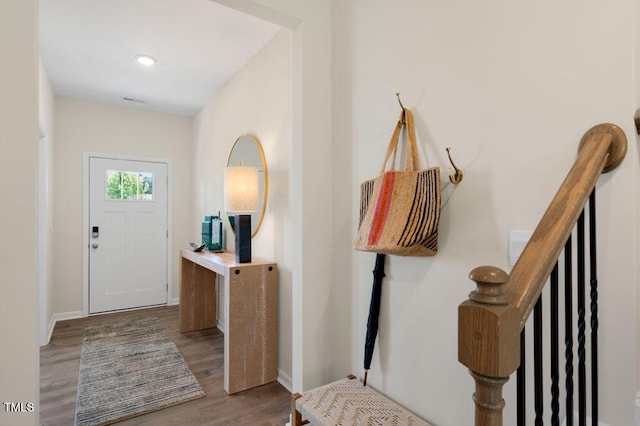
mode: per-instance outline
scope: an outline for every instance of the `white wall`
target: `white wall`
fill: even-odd
[[[272,38],[216,95],[194,118],[194,210],[191,220],[191,233],[193,241],[200,241],[200,225],[204,215],[215,214],[220,210],[224,216],[223,172],[234,142],[242,134],[252,134],[258,138],[264,150],[268,169],[268,196],[266,210],[261,228],[252,241],[252,255],[273,260],[278,263],[279,287],[279,365],[283,383],[288,384],[291,380],[291,290],[293,229],[290,225],[291,220],[289,188],[291,176],[290,168],[292,143],[292,37],[290,29],[283,29]],[[234,244],[232,232],[226,219],[226,250],[233,250]]]
[[[635,82],[635,107],[640,106],[640,24],[640,7],[638,7],[638,1],[636,0],[635,29],[634,39],[635,41],[635,66],[634,70]],[[636,333],[635,341],[636,361],[635,373],[637,394],[636,399],[637,426],[640,426],[640,333]],[[636,330],[640,330],[640,262],[635,262],[635,267],[633,279],[636,284],[635,288],[636,298],[636,308],[635,312],[636,322]],[[636,195],[634,198],[636,202],[635,205],[635,243],[636,251],[640,246],[640,197]],[[640,188],[640,173],[634,173],[634,188]],[[638,140],[637,134],[633,134],[633,136],[629,135],[632,144],[637,144]]]
[[[54,298],[54,313],[78,312],[82,310],[82,293],[83,152],[91,152],[171,159],[173,168],[173,191],[172,196],[173,222],[172,273],[174,298],[179,297],[179,249],[189,245],[192,199],[191,151],[192,147],[192,118],[169,115],[103,105],[89,102],[55,97],[55,169],[53,254],[55,291]]]
[[[634,102],[634,35],[632,0],[616,0],[605,4],[572,1],[560,5],[547,1],[522,5],[504,0],[448,2],[333,2],[335,21],[341,22],[333,36],[345,43],[334,59],[329,56],[328,2],[283,0],[236,1],[232,3],[273,15],[294,30],[294,127],[291,183],[292,223],[296,230],[293,279],[293,382],[297,391],[341,373],[339,352],[347,351],[348,331],[322,328],[323,317],[350,316],[344,302],[329,304],[329,295],[342,289],[330,279],[339,274],[334,266],[344,264],[326,249],[349,241],[321,231],[345,219],[325,216],[323,206],[339,212],[349,205],[352,234],[355,228],[358,182],[377,173],[381,150],[386,144],[397,110],[393,93],[400,90],[405,104],[415,110],[422,140],[433,148],[433,159],[446,171],[443,148],[450,145],[466,176],[443,211],[441,253],[434,259],[392,259],[388,267],[388,281],[380,342],[371,382],[408,406],[439,424],[471,424],[471,383],[464,369],[455,360],[455,308],[473,287],[465,276],[472,267],[485,263],[506,267],[506,231],[533,227],[553,191],[574,156],[578,138],[592,124],[607,120],[622,124],[631,141],[629,155],[619,170],[602,179],[600,194],[601,293],[603,350],[603,420],[610,424],[632,424],[636,350],[631,342],[638,337],[638,322],[633,322],[638,283],[632,267],[636,252],[628,235],[634,222],[638,155],[631,125]],[[2,234],[8,243],[1,255],[3,295],[0,312],[3,342],[11,351],[3,351],[0,390],[2,400],[37,400],[35,255],[23,241],[35,241],[35,170],[37,163],[37,2],[11,0],[0,5],[0,49],[7,60],[3,69],[0,134],[4,151],[2,176],[9,181],[22,169],[28,173],[6,191],[11,209],[4,209]],[[356,309],[352,329],[363,331],[371,274],[370,255],[353,254]],[[352,193],[345,199],[312,190],[322,187],[319,169],[350,182]],[[332,157],[342,141],[342,149],[351,149],[353,172],[332,170]],[[340,119],[331,134],[331,97],[334,105],[342,105],[352,120]],[[11,424],[38,422],[32,416],[12,416]],[[360,347],[355,347],[352,367],[358,370]],[[336,60],[333,86],[327,69]],[[530,163],[544,168],[544,173],[531,172]],[[354,336],[354,346],[361,346],[362,336]],[[77,309],[77,288],[70,309]]]
[[[44,66],[41,59],[39,65],[39,122],[41,130],[39,160],[39,173],[43,188],[38,190],[43,192],[39,196],[39,212],[44,214],[39,219],[38,240],[39,248],[45,248],[39,254],[39,291],[43,291],[39,295],[39,316],[38,320],[39,326],[39,341],[41,345],[48,343],[49,327],[53,313],[53,264],[51,260],[51,254],[53,250],[52,240],[53,218],[53,154],[55,145],[53,140],[54,124],[54,94]]]
[[[0,284],[2,291],[0,302],[0,334],[3,338],[0,359],[0,402],[30,403],[35,405],[35,411],[24,413],[6,412],[4,404],[0,405],[0,424],[25,425],[38,423],[38,358],[36,309],[37,305],[37,254],[36,215],[38,151],[38,59],[37,36],[37,2],[33,0],[10,0],[0,3],[0,54],[3,58],[2,75],[0,81],[0,179],[3,183],[0,223],[0,233],[2,240],[0,247]]]
[[[340,271],[335,268],[335,256],[342,250],[334,251],[334,225],[333,204],[331,194],[332,160],[333,144],[331,119],[331,2],[311,0],[215,0],[221,3],[293,30],[293,70],[292,75],[293,97],[293,132],[289,184],[290,226],[293,230],[291,251],[293,257],[291,273],[292,279],[291,299],[292,319],[292,390],[296,392],[334,380],[348,373],[351,348],[349,321],[351,304],[349,270]]]
[[[457,2],[357,0],[347,2],[334,1],[334,114],[348,117],[349,123],[334,126],[334,144],[341,140],[346,151],[350,149],[352,172],[334,167],[334,178],[351,181],[350,235],[355,235],[360,181],[377,175],[394,124],[400,111],[394,93],[400,92],[404,104],[415,112],[420,144],[428,155],[430,164],[442,166],[445,203],[442,212],[439,254],[433,258],[391,258],[387,264],[379,338],[370,376],[370,383],[436,424],[472,424],[473,415],[473,381],[457,358],[457,306],[475,286],[467,278],[469,270],[484,263],[507,269],[507,244],[509,230],[533,230],[574,159],[580,136],[595,123],[609,121],[622,125],[629,138],[629,155],[619,169],[599,180],[599,199],[601,420],[609,424],[633,424],[635,345],[639,331],[634,318],[637,282],[634,276],[635,246],[630,234],[636,220],[634,197],[637,189],[632,178],[638,163],[632,118],[634,110],[634,0],[617,0],[605,3],[576,1],[522,3],[503,0]],[[353,369],[360,374],[374,254],[353,252],[354,308]],[[450,170],[445,151],[447,146],[465,173],[464,181],[454,189],[446,179]],[[514,424],[513,378],[507,389],[507,424]],[[341,202],[334,193],[333,203]]]

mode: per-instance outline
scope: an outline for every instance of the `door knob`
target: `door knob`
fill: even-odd
[[[93,249],[97,249],[99,245],[97,243],[93,243],[92,246]]]

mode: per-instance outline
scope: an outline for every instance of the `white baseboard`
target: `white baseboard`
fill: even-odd
[[[278,369],[278,376],[277,381],[291,393],[292,393],[292,381],[290,376],[285,373],[280,369]]]
[[[640,426],[640,391],[638,391],[636,395],[635,405],[635,409],[636,425],[639,426]]]
[[[48,326],[46,342],[42,346],[46,345],[50,342],[53,331],[57,322],[72,319],[82,318],[82,311],[71,311],[73,312],[59,313],[53,314],[49,322]]]
[[[49,343],[56,324],[59,321],[81,318],[83,318],[82,311],[71,311],[73,312],[59,313],[53,314],[49,322],[47,332],[46,342],[40,345],[44,346]],[[179,298],[174,298],[170,301],[170,305],[179,305]]]
[[[73,312],[60,313],[54,314],[52,320],[55,322],[73,319],[81,318],[82,316],[82,311],[71,311]]]
[[[40,346],[47,345],[50,341],[53,331],[57,322],[72,319],[83,318],[82,311],[71,311],[73,312],[59,313],[53,314],[49,322],[48,326],[46,342]],[[170,305],[179,305],[179,298],[173,298],[170,303]]]
[[[56,322],[53,317],[49,320],[48,328],[45,342],[41,342],[41,346],[45,346],[48,345],[51,339],[52,334],[54,330]]]

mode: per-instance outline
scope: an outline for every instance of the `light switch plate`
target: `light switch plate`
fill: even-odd
[[[513,267],[524,249],[530,238],[533,232],[534,231],[510,231],[509,238],[509,257],[508,261],[510,267]]]

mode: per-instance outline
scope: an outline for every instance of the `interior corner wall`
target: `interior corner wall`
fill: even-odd
[[[78,313],[82,310],[83,285],[82,281],[83,211],[83,169],[84,153],[88,152],[168,159],[172,161],[173,183],[172,199],[173,235],[171,252],[173,292],[169,297],[177,298],[179,294],[179,250],[187,245],[190,240],[189,221],[191,217],[192,155],[192,118],[111,106],[56,96],[55,101],[54,206],[53,259],[54,267],[54,314]]]
[[[522,3],[507,0],[442,2],[437,0],[411,1],[354,0],[333,2],[342,24],[334,27],[333,37],[342,44],[334,54],[334,105],[346,105],[350,124],[334,128],[333,139],[339,138],[351,152],[351,236],[356,232],[360,182],[377,175],[400,109],[394,93],[400,92],[403,104],[415,113],[422,162],[442,167],[443,199],[438,254],[431,258],[388,258],[378,340],[369,379],[371,385],[436,424],[473,424],[473,380],[457,359],[457,308],[475,286],[467,277],[472,268],[487,263],[509,271],[507,252],[509,230],[533,230],[575,158],[579,140],[591,126],[605,121],[620,124],[628,138],[628,154],[620,168],[601,177],[598,186],[600,341],[600,422],[612,425],[633,424],[634,403],[638,354],[634,342],[640,332],[636,312],[638,277],[634,273],[638,255],[632,231],[638,220],[636,206],[638,155],[632,117],[636,107],[634,50],[635,46],[635,0],[615,0],[605,3],[579,1]],[[353,319],[353,370],[360,370],[370,296],[374,255],[353,251],[354,308]],[[514,377],[505,387],[505,424],[515,424]],[[455,188],[446,178],[451,171],[444,148],[451,147],[455,163],[464,170],[464,180]]]
[[[268,189],[266,210],[260,230],[252,240],[252,255],[273,260],[278,263],[279,289],[279,361],[280,379],[286,386],[291,380],[291,283],[293,230],[291,226],[291,203],[289,195],[292,133],[292,32],[287,29],[282,29],[233,77],[197,115],[194,120],[194,211],[190,219],[192,240],[200,241],[200,225],[204,215],[216,214],[220,211],[225,216],[223,187],[224,171],[232,146],[238,137],[244,134],[252,134],[261,142],[266,158],[268,178]],[[228,222],[225,218],[225,244],[227,250],[234,250],[233,234]]]
[[[44,274],[40,279],[44,280],[44,294],[39,294],[39,301],[43,306],[38,306],[39,335],[39,341],[41,345],[48,343],[49,326],[51,322],[53,313],[53,265],[51,259],[53,248],[52,230],[53,226],[53,155],[55,144],[53,139],[54,125],[54,94],[47,74],[41,59],[39,65],[39,122],[41,129],[44,133],[44,139],[41,135],[40,143],[45,145],[41,147],[40,154],[45,156],[40,162],[39,173],[44,173],[44,193],[39,199],[44,202],[44,208],[39,208],[39,213],[44,211],[44,218],[38,218],[43,230],[39,225],[39,245],[45,247],[45,253],[39,253],[39,262],[44,263],[39,265],[39,274]]]
[[[38,33],[37,25],[38,5],[36,0],[8,0],[0,3],[0,54],[3,58],[2,75],[0,85],[0,179],[3,183],[3,196],[0,229],[2,240],[0,247],[0,282],[3,290],[0,299],[0,334],[2,338],[2,349],[0,353],[0,414],[0,424],[25,425],[38,424],[39,366],[39,349],[37,345],[37,249],[37,216],[38,116]],[[4,403],[23,404],[25,412],[16,412],[8,409]]]
[[[350,320],[351,306],[349,279],[334,280],[341,262],[337,262],[333,246],[335,211],[331,194],[332,185],[328,184],[327,176],[333,176],[332,163],[333,140],[332,136],[331,31],[332,1],[302,0],[214,0],[292,30],[293,40],[292,84],[293,88],[293,131],[289,179],[289,227],[293,230],[289,248],[292,252],[291,277],[291,366],[292,391],[298,392],[344,376],[350,369],[349,362],[351,351],[351,330],[346,324]]]
[[[636,425],[640,426],[640,262],[636,260],[634,270],[633,281],[635,284],[635,317],[636,321],[635,348],[635,378],[636,400]],[[636,114],[640,111],[640,1],[636,1],[636,6],[634,18],[635,28],[634,44],[635,50],[635,59],[633,76],[635,83],[635,90],[634,90]],[[633,198],[635,201],[634,217],[635,221],[634,233],[635,239],[635,250],[636,254],[640,248],[640,172],[637,170],[640,166],[636,166],[634,176],[634,185]],[[640,139],[637,131],[629,136],[629,143],[636,145]],[[640,164],[640,154],[632,156],[632,161],[637,164]]]

